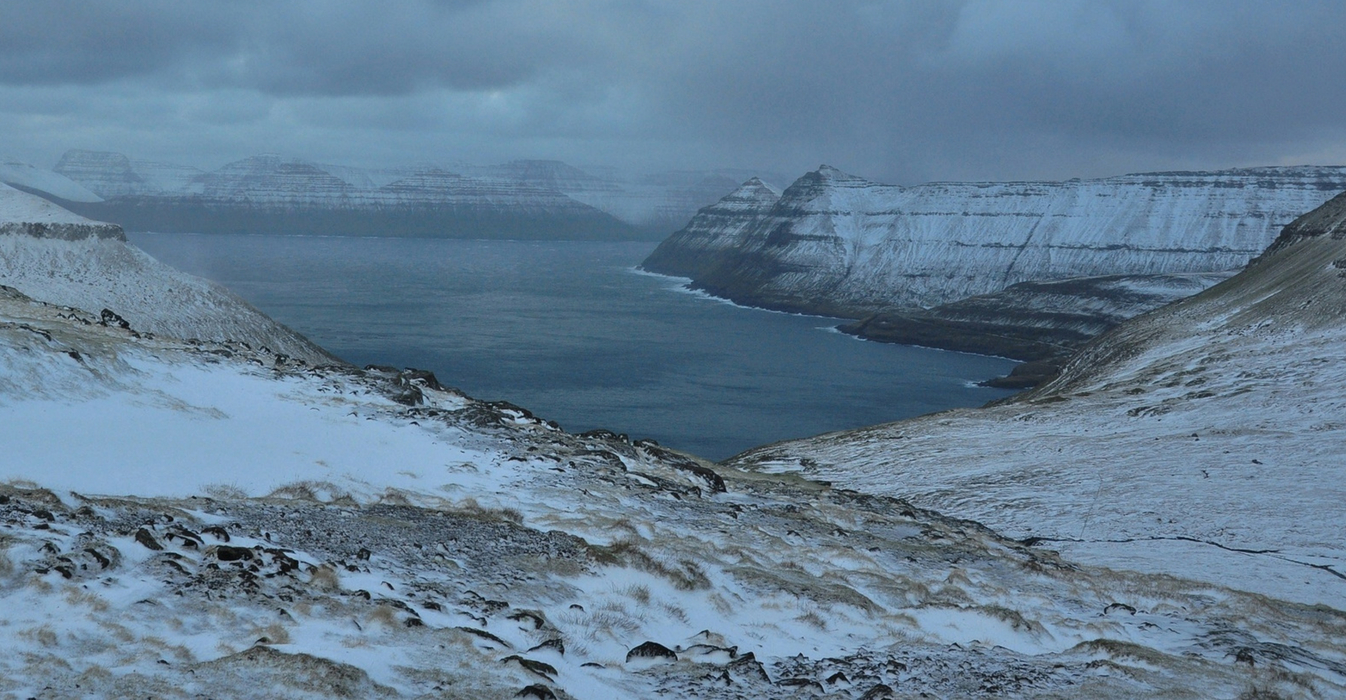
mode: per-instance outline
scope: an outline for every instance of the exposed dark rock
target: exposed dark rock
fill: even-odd
[[[764,667],[756,658],[754,652],[749,652],[728,663],[726,668],[730,673],[732,677],[754,682],[771,683],[770,678]]]
[[[895,697],[895,692],[891,687],[885,684],[878,684],[867,691],[861,696],[861,700],[882,700],[886,698],[891,698]]]
[[[522,657],[517,655],[511,655],[502,659],[502,663],[516,662],[521,665],[524,669],[542,676],[552,681],[558,672],[556,668],[547,663]]]
[[[558,638],[554,638],[545,641],[527,650],[531,652],[548,649],[553,650],[562,655],[565,655],[565,649],[564,642]]]
[[[557,697],[551,689],[543,685],[536,684],[525,687],[516,693],[514,697],[525,698],[536,698],[539,700],[557,700]]]
[[[105,308],[100,311],[100,325],[107,326],[114,325],[123,329],[129,329],[130,325],[128,321],[110,309]]]
[[[627,662],[641,658],[663,658],[677,660],[677,654],[670,649],[662,645],[652,641],[647,641],[630,650],[625,658]]]
[[[149,530],[142,527],[136,531],[134,537],[137,542],[149,549],[156,551],[162,551],[163,547]]]

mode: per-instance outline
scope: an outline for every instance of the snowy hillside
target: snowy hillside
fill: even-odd
[[[936,183],[906,188],[880,185],[825,166],[800,178],[773,202],[762,196],[732,212],[711,206],[662,244],[642,265],[648,271],[692,277],[694,286],[745,304],[858,318],[875,311],[929,307],[1002,289],[1018,282],[1084,276],[1222,271],[1239,267],[1269,244],[1280,227],[1346,188],[1346,167],[1261,168],[1229,171],[1157,173],[1064,182]]]
[[[1246,270],[1196,296],[1129,321],[1094,341],[1067,366],[1060,378],[1005,406],[937,414],[909,421],[759,448],[729,462],[770,472],[796,472],[867,492],[888,494],[959,517],[973,518],[1011,537],[1059,551],[1068,559],[1117,568],[1169,574],[1346,611],[1346,548],[1340,535],[1346,515],[1346,372],[1346,194],[1287,226],[1274,247]]]
[[[1234,697],[1253,690],[1324,697],[1346,693],[1346,620],[1338,614],[1198,583],[1077,566],[1049,552],[904,503],[802,481],[714,467],[646,443],[604,434],[571,436],[513,406],[472,401],[421,373],[296,367],[239,346],[145,337],[10,294],[0,294],[0,440],[6,446],[0,490],[0,604],[7,610],[0,638],[0,692],[16,696],[602,698],[689,697],[972,697],[1035,696],[1125,698],[1152,695]]]
[[[170,268],[126,242],[119,226],[84,219],[36,196],[0,184],[0,283],[28,296],[98,315],[106,308],[139,331],[189,338],[242,341],[313,363],[332,363],[336,359],[299,335],[272,320],[220,286]]]
[[[79,202],[99,202],[101,198],[81,185],[57,173],[41,169],[26,163],[11,160],[0,163],[0,183],[39,192],[50,194],[65,200]]]

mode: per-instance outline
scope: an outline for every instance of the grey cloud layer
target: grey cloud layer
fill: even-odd
[[[741,165],[797,171],[824,161],[888,180],[1096,175],[1130,169],[1219,166],[1346,154],[1346,93],[1339,76],[1346,45],[1346,5],[1338,2],[1076,2],[1072,0],[857,2],[565,2],[480,0],[467,2],[42,2],[5,4],[0,20],[0,126],[7,135],[49,148],[113,146],[203,162],[274,148],[316,158],[402,162],[427,158],[549,156],[647,167]]]

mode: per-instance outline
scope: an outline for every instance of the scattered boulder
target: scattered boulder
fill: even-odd
[[[895,692],[891,687],[885,684],[878,684],[866,692],[861,696],[861,700],[880,700],[895,697]]]
[[[115,312],[106,308],[101,309],[99,325],[106,326],[115,326],[124,329],[130,329],[130,325],[128,321]]]
[[[142,527],[137,530],[134,536],[135,541],[149,549],[155,551],[163,551],[163,547],[148,529]]]
[[[630,650],[626,657],[626,661],[630,662],[635,659],[657,659],[664,658],[672,660],[677,660],[677,654],[670,649],[658,643],[651,641],[647,641]]]
[[[757,682],[770,683],[770,678],[764,667],[755,657],[754,652],[748,652],[728,664],[726,668],[732,676],[743,679],[749,679]]]
[[[557,695],[549,688],[539,684],[533,684],[522,689],[515,694],[515,697],[522,698],[536,698],[539,700],[557,700]]]
[[[549,664],[543,662],[525,658],[516,654],[502,659],[502,663],[516,662],[526,670],[544,677],[552,681],[558,673],[557,669]]]

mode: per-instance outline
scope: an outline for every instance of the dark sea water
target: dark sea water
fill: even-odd
[[[979,405],[1010,392],[977,387],[972,382],[1006,373],[1014,363],[1001,359],[861,341],[830,330],[835,320],[747,309],[681,290],[682,280],[645,274],[632,270],[655,246],[651,243],[540,242],[167,234],[131,234],[133,242],[165,263],[222,283],[270,315],[352,363],[406,366],[433,370],[444,385],[455,386],[478,398],[509,400],[576,432],[601,427],[717,459],[769,442],[878,423],[955,407]]]

